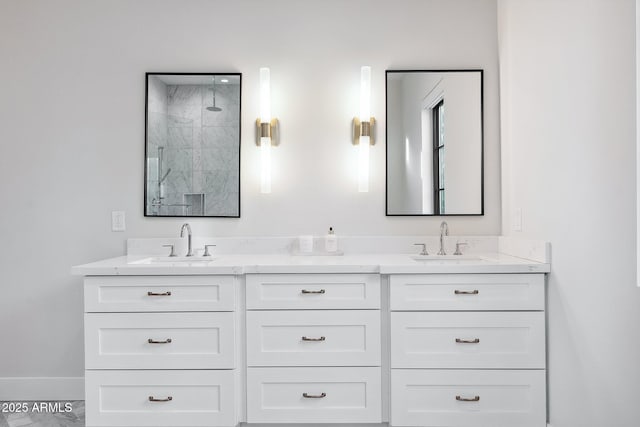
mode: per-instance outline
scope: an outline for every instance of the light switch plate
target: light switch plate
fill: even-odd
[[[123,211],[113,211],[112,214],[112,231],[115,232],[121,232],[126,230],[125,217],[125,212]]]

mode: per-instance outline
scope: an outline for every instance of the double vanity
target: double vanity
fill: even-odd
[[[127,256],[76,267],[72,271],[84,277],[86,408],[86,426],[234,426],[240,423],[300,424],[323,423],[408,426],[546,427],[545,314],[545,275],[550,269],[549,262],[521,258],[497,252],[454,256],[421,256],[413,254],[358,254],[339,256],[294,256],[283,254],[215,254],[210,261],[199,257],[169,259],[162,256]]]

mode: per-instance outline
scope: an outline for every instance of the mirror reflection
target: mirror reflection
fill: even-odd
[[[240,217],[240,119],[241,73],[219,74],[146,73],[146,153],[145,178],[145,216],[214,217]]]
[[[483,215],[483,113],[482,104],[483,74],[481,70],[424,71],[420,70],[400,71],[388,70],[386,74],[387,98],[387,190],[386,210],[388,215]]]

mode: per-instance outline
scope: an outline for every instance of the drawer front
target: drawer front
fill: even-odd
[[[475,311],[512,310],[544,310],[545,297],[544,292],[544,274],[432,274],[430,275],[390,275],[391,311],[413,310],[452,311],[463,310]]]
[[[249,366],[380,366],[381,353],[380,340],[380,312],[376,310],[352,310],[348,311],[310,310],[306,311],[247,311],[247,361]]]
[[[254,423],[381,423],[381,375],[380,368],[364,368],[249,368],[247,375],[247,422]]]
[[[450,427],[546,427],[546,411],[545,370],[515,371],[503,370],[499,371],[451,370],[399,370],[392,370],[391,379],[391,426]]]
[[[380,276],[376,274],[247,274],[246,279],[247,309],[380,309]]]
[[[391,312],[391,363],[393,368],[488,368],[543,369],[545,365],[545,312]]]
[[[236,426],[234,398],[234,370],[210,371],[90,371],[85,372],[86,418],[86,427],[103,426],[113,427],[118,426]]]
[[[179,311],[233,311],[235,307],[234,276],[100,276],[85,278],[84,286],[85,312],[156,312]]]
[[[91,313],[85,314],[85,369],[200,369],[233,368],[235,364],[234,339],[234,312],[217,313]]]

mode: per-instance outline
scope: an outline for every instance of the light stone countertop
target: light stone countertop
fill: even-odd
[[[467,255],[457,259],[450,255],[439,260],[436,256],[431,256],[429,261],[416,261],[411,254],[394,254],[351,254],[332,256],[319,255],[313,256],[298,255],[248,254],[237,255],[231,254],[214,255],[212,261],[178,262],[161,262],[149,264],[143,262],[153,257],[140,255],[118,257],[72,267],[71,274],[81,276],[128,275],[235,275],[258,273],[366,273],[393,274],[470,273],[550,273],[550,264],[530,260],[499,253],[474,253],[471,260]],[[194,257],[195,261],[201,257]]]

